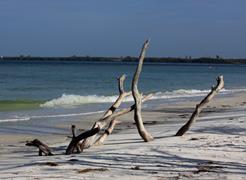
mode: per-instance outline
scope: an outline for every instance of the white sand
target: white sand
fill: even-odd
[[[246,179],[246,102],[245,95],[238,95],[234,97],[213,100],[214,102],[194,125],[190,131],[182,137],[173,137],[176,132],[187,119],[182,117],[190,113],[190,109],[186,114],[184,112],[194,106],[195,102],[184,102],[174,107],[168,106],[164,106],[154,111],[142,113],[145,121],[156,121],[158,123],[146,125],[147,130],[152,133],[155,138],[153,142],[145,143],[139,137],[136,130],[132,125],[110,136],[103,146],[95,147],[91,148],[80,154],[68,155],[62,155],[65,151],[66,146],[70,141],[64,137],[50,137],[44,139],[37,137],[53,147],[54,147],[54,152],[59,155],[37,157],[38,152],[36,148],[26,147],[22,141],[30,138],[23,136],[19,136],[14,144],[13,136],[2,136],[0,140],[1,145],[0,150],[0,179],[108,179],[203,179]],[[95,170],[89,172],[79,173],[79,171],[87,168],[91,168]],[[48,162],[58,163],[58,166],[50,166],[46,164]],[[133,116],[129,115],[122,119],[127,119]]]

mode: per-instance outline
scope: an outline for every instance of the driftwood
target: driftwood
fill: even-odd
[[[124,89],[124,82],[126,78],[126,75],[122,75],[119,79],[118,77],[118,83],[119,95],[117,99],[113,104],[104,114],[97,122],[95,122],[92,128],[92,129],[97,128],[99,128],[99,131],[104,127],[107,125],[108,121],[110,121],[111,118],[110,117],[116,110],[121,104],[124,98],[132,94],[130,93],[132,92],[125,92]],[[83,152],[83,149],[89,148],[94,142],[94,140],[96,136],[96,134],[92,136],[87,138],[81,143],[80,148]]]
[[[38,148],[39,150],[39,156],[43,156],[41,155],[43,154],[47,156],[49,156],[53,155],[51,152],[50,146],[49,148],[46,144],[45,144],[40,141],[41,140],[35,139],[32,141],[28,141],[26,142],[26,146],[33,146]]]
[[[136,104],[131,105],[130,107],[122,109],[112,114],[110,118],[113,119],[113,118],[117,118],[134,110],[136,106]],[[154,95],[151,93],[145,96],[143,96],[142,101],[142,103],[146,101],[152,97]]]
[[[66,150],[66,155],[68,155],[74,153],[75,148],[77,148],[79,142],[84,139],[94,135],[100,131],[99,127],[92,129],[80,134],[80,135],[77,136],[72,138],[72,139]]]
[[[119,96],[112,105],[103,115],[98,121],[96,121],[91,129],[80,134],[81,135],[76,136],[75,131],[75,125],[72,125],[71,128],[72,134],[71,141],[67,147],[66,152],[67,155],[77,152],[78,153],[89,147],[93,145],[98,145],[103,144],[107,137],[112,133],[115,126],[118,122],[117,119],[121,116],[130,112],[134,110],[134,119],[139,133],[143,140],[146,142],[150,141],[154,139],[150,133],[148,133],[144,126],[141,113],[142,103],[149,99],[154,94],[149,94],[144,96],[139,92],[138,87],[138,83],[141,72],[146,51],[150,42],[147,40],[144,44],[141,51],[139,58],[139,62],[133,77],[132,82],[131,92],[124,92],[124,82],[126,78],[125,74],[118,79]],[[211,89],[211,92],[197,105],[195,110],[186,124],[180,128],[176,135],[177,136],[181,136],[188,131],[191,126],[196,120],[202,110],[212,99],[224,86],[223,76],[219,76],[217,79],[217,85]],[[43,154],[48,156],[53,155],[49,147],[37,139],[32,140],[34,141],[29,141],[25,144],[28,146],[33,146],[38,147],[39,151],[39,157]],[[125,97],[132,95],[134,99],[134,104],[127,108],[116,111],[119,108]],[[108,128],[104,131],[102,135],[95,141],[96,135],[108,124],[109,124]]]
[[[72,141],[75,137],[76,138],[75,130],[76,126],[74,125],[71,126],[72,134]],[[77,143],[76,148],[77,153],[80,153],[80,149],[78,144]]]
[[[144,126],[141,114],[142,98],[142,94],[139,93],[138,88],[138,82],[139,78],[142,68],[145,55],[147,49],[149,44],[149,43],[148,39],[144,44],[141,51],[139,58],[139,62],[134,75],[132,82],[132,94],[135,102],[134,115],[134,119],[139,133],[143,140],[147,142],[153,140],[153,137],[147,131]]]
[[[113,105],[106,111],[102,118],[108,117],[109,116],[114,113],[116,109],[119,108],[119,107],[121,104],[124,98],[132,94],[130,93],[132,92],[125,92],[124,87],[124,82],[126,78],[126,75],[125,74],[123,75],[119,78],[118,79],[118,83],[119,95],[117,99]]]
[[[135,103],[134,105],[121,111],[117,112],[115,112],[116,108],[118,108],[122,102],[123,98],[130,94],[131,93],[125,93],[123,86],[123,83],[125,79],[125,77],[124,76],[123,81],[119,81],[119,91],[120,95],[116,102],[118,101],[118,103],[114,103],[114,105],[117,104],[114,109],[110,108],[111,112],[110,114],[106,112],[103,117],[103,118],[99,119],[93,126],[92,128],[94,128],[98,127],[101,129],[109,122],[113,120],[115,118],[134,110],[134,119],[136,123],[137,128],[140,135],[146,142],[153,140],[153,138],[146,130],[143,124],[141,113],[142,96],[138,91],[138,87],[137,89],[139,77],[141,72],[146,51],[147,47],[148,47],[149,41],[147,40],[144,44],[139,57],[139,63],[136,69],[132,82],[132,93]],[[94,136],[84,140],[80,147],[82,151],[84,148],[89,148],[93,143],[95,136]],[[127,94],[124,96],[122,95]]]
[[[146,41],[142,49],[139,59],[139,63],[133,78],[132,83],[132,92],[124,92],[124,82],[126,78],[125,74],[118,79],[119,96],[113,104],[104,114],[98,121],[96,121],[91,129],[77,136],[76,137],[75,131],[75,127],[73,124],[71,129],[72,131],[72,139],[68,146],[66,150],[66,154],[70,154],[74,153],[75,149],[79,152],[83,151],[83,149],[90,147],[94,142],[95,137],[100,131],[102,129],[109,123],[110,123],[108,128],[96,142],[96,144],[104,143],[103,142],[113,130],[116,123],[116,118],[130,112],[134,110],[135,112],[134,118],[138,129],[138,131],[141,136],[145,141],[149,141],[153,139],[151,135],[145,130],[142,120],[141,113],[141,104],[152,96],[152,94],[147,95],[142,98],[142,94],[139,94],[137,87],[138,81],[141,71],[145,54],[149,41]],[[133,94],[135,104],[127,108],[120,110],[116,112],[117,108],[119,108],[124,98],[132,94]],[[42,155],[42,148],[45,154],[50,155],[44,147],[49,147],[44,145],[44,144],[40,142],[41,147],[37,144],[29,143],[26,144],[39,147]],[[80,145],[79,143],[83,140],[83,141]]]
[[[115,112],[111,115],[99,120],[98,122],[103,123],[104,125],[104,126],[109,122],[110,122],[114,119],[126,114],[134,110],[136,106],[135,105],[134,103],[133,105],[127,108],[122,109],[116,112]],[[154,94],[149,94],[145,96],[144,96],[142,100],[142,102],[144,102],[151,98],[153,95]],[[81,146],[80,144],[80,148],[82,152],[84,148],[85,149],[84,145],[83,147],[83,142]],[[89,147],[85,147],[88,148],[92,145],[93,145],[94,142],[93,141],[89,142],[91,143]],[[100,126],[97,127],[100,128]],[[98,133],[100,131],[99,129]]]
[[[218,78],[217,76],[217,84],[216,86],[211,88],[211,90],[205,98],[198,104],[196,106],[195,110],[191,116],[188,122],[179,129],[175,136],[181,136],[185,134],[190,128],[192,124],[196,121],[196,117],[197,118],[204,107],[205,106],[209,103],[216,94],[224,87],[224,83],[223,76],[219,76]]]
[[[119,121],[113,122],[111,122],[115,120],[114,119],[126,114],[134,110],[136,106],[134,103],[133,105],[127,108],[123,109],[120,110],[120,111],[113,113],[111,117],[109,117],[113,120],[110,121],[110,125],[109,125],[108,129],[106,129],[104,133],[95,141],[94,145],[99,145],[103,144],[104,140],[105,141],[109,134],[111,134],[115,126],[118,122]],[[145,96],[144,96],[142,100],[142,102],[144,102],[151,98],[153,95],[154,94],[149,94]],[[107,130],[111,129],[110,130],[110,131]],[[109,132],[111,133],[108,133]]]
[[[106,139],[112,132],[116,124],[120,122],[115,119],[114,119],[112,120],[111,121],[108,127],[101,136],[97,139],[93,145],[99,145],[103,144],[103,143]]]

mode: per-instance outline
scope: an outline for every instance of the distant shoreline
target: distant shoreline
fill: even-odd
[[[46,62],[53,61],[63,61],[70,62],[68,61],[85,62],[137,62],[139,58],[135,57],[129,57],[131,56],[122,57],[101,57],[81,56],[60,57],[41,57],[21,56],[17,56],[13,57],[7,56],[1,56],[0,58],[0,62],[3,61],[16,61],[20,62],[27,61],[42,61]],[[206,57],[194,58],[188,57],[184,58],[170,57],[146,57],[144,62],[163,63],[196,63],[217,64],[246,64],[246,58],[244,59],[231,59],[233,58],[224,59],[219,57],[213,58],[215,57]]]

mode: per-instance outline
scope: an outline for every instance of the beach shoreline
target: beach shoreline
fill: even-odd
[[[60,122],[57,128],[68,129],[65,134],[44,135],[40,136],[27,134],[9,134],[1,135],[0,143],[1,147],[0,173],[2,179],[79,179],[83,178],[88,179],[127,179],[131,178],[138,179],[171,179],[175,178],[184,179],[202,179],[206,178],[215,179],[245,179],[246,166],[245,151],[246,136],[245,131],[246,127],[245,122],[246,97],[244,93],[236,93],[229,97],[217,96],[201,114],[198,120],[184,137],[172,137],[176,132],[189,117],[198,102],[189,100],[170,104],[164,104],[154,109],[148,109],[143,111],[143,118],[147,129],[155,138],[154,142],[144,143],[139,136],[133,121],[133,114],[129,114],[119,119],[122,123],[116,126],[115,130],[111,136],[106,140],[104,145],[87,149],[82,153],[68,156],[64,155],[66,147],[71,140],[65,136],[71,135],[70,129],[70,125],[74,124],[81,129],[81,122],[77,120],[73,122]],[[36,148],[25,146],[25,141],[34,139],[38,138],[53,148],[55,156],[47,157],[45,156],[39,157]],[[83,121],[87,122],[82,129],[89,129],[92,124],[96,121],[101,114],[94,114],[92,115],[83,116]],[[51,162],[57,165],[50,166],[48,162]]]

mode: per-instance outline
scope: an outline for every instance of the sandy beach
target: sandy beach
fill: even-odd
[[[145,0],[115,1],[35,1],[1,0],[0,5],[0,132],[0,180],[147,180],[246,180],[246,29],[246,1],[241,0],[227,1],[223,0],[211,1],[149,1]]]
[[[106,141],[104,145],[86,149],[82,154],[64,155],[66,147],[69,143],[70,139],[63,135],[58,135],[38,136],[27,134],[9,134],[1,135],[0,140],[0,178],[3,179],[160,179],[246,179],[246,115],[245,111],[246,107],[246,96],[242,93],[235,93],[227,97],[216,97],[202,113],[189,132],[182,137],[175,137],[173,136],[180,127],[189,117],[192,112],[197,101],[184,101],[173,104],[165,104],[152,110],[147,110],[143,111],[143,117],[147,129],[154,136],[155,140],[151,142],[146,143],[142,141],[138,134],[132,118],[133,114],[129,114],[119,119],[123,122],[116,126],[115,130]],[[34,139],[38,138],[50,146],[55,154],[55,156],[38,156],[37,148],[25,146],[25,141]],[[76,124],[78,128],[89,129],[93,122],[97,120],[100,114],[84,116],[82,120],[88,122],[85,127],[80,127],[80,122],[76,121],[69,123],[60,123],[56,128],[61,128],[68,127],[67,136],[71,133],[69,129],[71,124]]]

